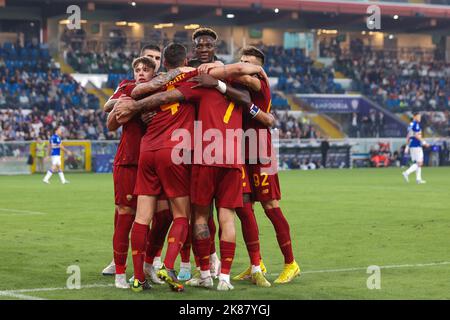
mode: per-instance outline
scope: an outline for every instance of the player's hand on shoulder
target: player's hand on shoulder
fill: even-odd
[[[191,87],[193,88],[202,87],[209,88],[213,88],[217,87],[219,81],[210,75],[208,74],[203,73],[205,74],[200,74],[188,80],[188,82],[197,82],[197,84]]]
[[[199,74],[208,73],[210,69],[222,66],[225,65],[220,61],[216,61],[212,63],[206,63],[202,64],[197,68],[199,73]]]
[[[196,70],[197,69],[187,66],[183,66],[185,67],[180,67],[179,70],[183,73],[188,73]]]
[[[119,124],[123,124],[129,121],[132,117],[135,110],[135,100],[132,99],[128,97],[122,99],[122,96],[117,103],[116,102],[115,109],[116,119]]]
[[[141,120],[147,125],[149,125],[154,117],[157,113],[158,112],[152,111],[147,111],[142,113],[141,114]]]

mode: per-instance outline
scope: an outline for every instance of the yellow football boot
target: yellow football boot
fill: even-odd
[[[265,278],[262,272],[259,271],[252,274],[251,277],[252,282],[258,286],[259,287],[270,287],[271,285],[269,281]]]
[[[251,279],[252,277],[251,271],[251,267],[250,265],[247,269],[236,276],[232,278],[232,279],[237,281]],[[260,265],[263,276],[264,275],[267,273],[267,269],[262,260],[260,260]]]
[[[293,261],[293,262],[289,264],[285,264],[284,268],[280,275],[279,276],[274,282],[274,283],[281,284],[288,283],[292,281],[295,277],[299,276],[301,271],[299,265],[295,262],[297,261]]]

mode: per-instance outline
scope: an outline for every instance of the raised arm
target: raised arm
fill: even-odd
[[[245,75],[250,75],[263,73],[264,71],[262,67],[247,63],[236,63],[227,65],[210,69],[209,74],[214,77],[218,79],[236,78]]]
[[[239,83],[249,88],[253,91],[257,92],[261,90],[261,82],[258,77],[248,75],[244,75],[244,76],[237,77],[235,80]]]
[[[194,68],[186,67],[182,67],[171,70],[164,74],[159,75],[148,82],[142,83],[137,85],[132,91],[131,96],[134,99],[138,99],[142,97],[158,90],[181,74],[195,70]]]

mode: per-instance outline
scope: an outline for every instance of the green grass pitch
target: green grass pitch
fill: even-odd
[[[231,292],[220,292],[188,287],[184,293],[172,293],[167,286],[155,286],[152,290],[138,294],[108,286],[113,284],[113,277],[104,277],[99,273],[112,259],[113,191],[112,176],[108,174],[66,174],[72,184],[60,185],[57,175],[53,177],[50,185],[43,184],[41,175],[25,176],[0,176],[0,299],[36,298],[53,299],[450,299],[450,168],[424,168],[423,175],[428,184],[417,185],[412,181],[407,185],[403,180],[400,169],[365,169],[280,172],[283,198],[281,206],[290,224],[295,256],[303,271],[302,276],[285,285],[274,285],[270,288],[257,288],[249,282],[233,282],[235,290]],[[268,279],[272,282],[284,265],[272,226],[259,205],[255,205],[259,223],[263,259],[268,268]],[[238,221],[236,225],[238,231],[237,248],[232,274],[237,274],[249,264]],[[90,287],[70,290],[64,287],[69,276],[66,272],[69,265],[78,265],[81,270],[81,285]],[[381,289],[368,290],[367,285],[369,265],[381,266]],[[128,275],[132,275],[132,262],[129,258]]]

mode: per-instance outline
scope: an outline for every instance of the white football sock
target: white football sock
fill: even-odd
[[[415,162],[414,164],[410,166],[410,167],[406,172],[407,176],[408,175],[412,173],[417,170],[418,166]]]
[[[218,257],[216,252],[214,252],[214,253],[210,255],[210,262],[213,262],[218,260]]]
[[[203,270],[200,271],[201,277],[203,279],[210,277],[211,277],[211,275],[210,270],[201,271]]]
[[[421,172],[421,168],[419,165],[416,172],[416,179],[417,181],[421,181],[422,179]]]
[[[51,170],[48,170],[44,179],[45,181],[49,181],[49,180],[51,177],[53,173]]]
[[[219,281],[224,281],[228,283],[230,283],[230,276],[229,274],[225,274],[221,273],[219,276]]]
[[[253,265],[251,267],[251,273],[253,274],[257,272],[262,272],[260,265],[257,266]]]
[[[181,262],[180,265],[180,269],[189,269],[189,270],[191,269],[191,265],[189,261],[188,263]]]
[[[60,178],[61,182],[61,183],[65,183],[66,181],[64,175],[65,174],[61,171],[59,171],[58,174]]]

